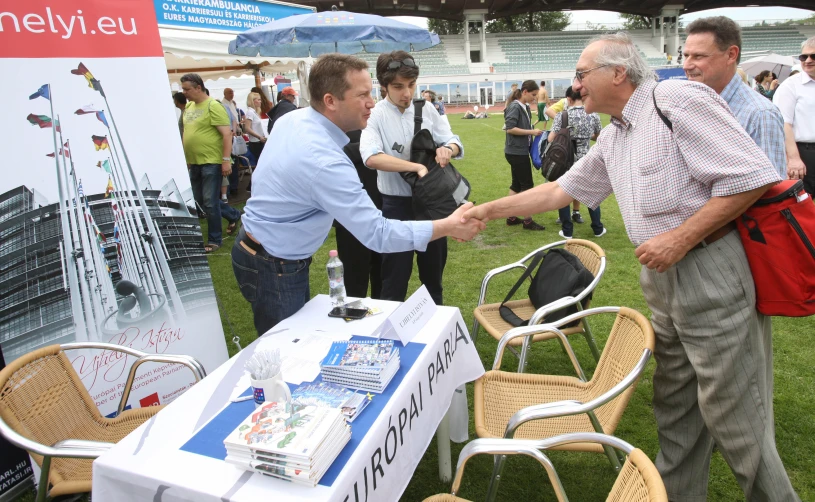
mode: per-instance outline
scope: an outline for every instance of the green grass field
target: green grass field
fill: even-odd
[[[815,501],[815,368],[815,346],[808,337],[815,334],[813,318],[775,318],[774,322],[775,412],[778,448],[794,486],[802,500]],[[482,277],[491,268],[515,261],[537,247],[560,239],[555,221],[557,214],[553,212],[535,216],[536,221],[547,226],[544,232],[530,232],[495,221],[471,243],[450,242],[444,284],[445,304],[459,307],[468,326],[472,326],[472,311],[476,304]],[[510,182],[509,167],[503,156],[504,136],[500,114],[485,120],[460,120],[460,116],[452,115],[450,121],[454,132],[460,135],[465,146],[465,158],[454,163],[472,184],[471,200],[481,203],[505,196]],[[593,306],[609,305],[630,307],[650,315],[638,284],[639,265],[633,253],[634,247],[627,238],[616,202],[612,197],[602,204],[603,218],[609,232],[597,241],[607,253],[609,268],[594,295]],[[583,453],[555,452],[550,455],[571,500],[589,502],[604,501],[616,477],[604,455]],[[234,330],[244,347],[255,339],[250,306],[240,295],[230,262],[231,239],[210,258],[213,280],[222,305],[221,316],[230,356],[238,349],[230,342]],[[653,360],[641,380],[616,432],[617,436],[642,449],[653,459],[658,451],[656,427],[651,407]],[[528,458],[509,458],[499,493],[499,500],[526,501],[552,501],[557,499],[540,465]],[[401,500],[418,501],[437,493],[449,492],[450,485],[439,482],[435,441],[432,441]],[[735,479],[720,454],[715,453],[711,466],[708,501],[736,501],[744,499]],[[573,370],[557,343],[547,342],[533,346],[528,372],[573,375]],[[472,500],[484,499],[493,460],[485,456],[469,462],[459,496]],[[335,247],[333,231],[315,257],[311,270],[311,293],[328,293],[325,267],[329,250]],[[486,369],[492,365],[496,342],[482,331],[476,346]],[[589,374],[594,368],[593,360],[584,339],[573,338],[580,362]],[[500,301],[518,276],[511,276],[493,284],[488,301]],[[604,345],[613,317],[605,315],[592,325],[598,344]],[[575,226],[574,237],[594,238],[584,209],[585,224]],[[503,369],[513,371],[518,361],[509,353],[504,359]],[[418,273],[414,271],[410,293],[419,286]],[[454,465],[462,445],[453,444]],[[472,411],[472,384],[467,387]],[[544,181],[536,171],[536,184]],[[471,415],[470,435],[475,438]]]
[[[803,500],[815,500],[815,395],[812,390],[815,379],[815,347],[806,336],[812,336],[815,323],[812,318],[775,318],[774,322],[775,404],[778,449],[794,485]],[[489,269],[517,260],[533,249],[560,239],[555,221],[557,214],[553,212],[536,216],[536,221],[547,226],[544,232],[530,232],[495,221],[472,242],[458,243],[451,240],[444,280],[445,304],[459,307],[469,327],[482,279]],[[451,115],[450,120],[454,132],[460,135],[465,147],[465,158],[454,163],[472,184],[471,200],[481,203],[507,195],[511,172],[503,154],[504,136],[500,114],[484,120],[461,120],[459,115]],[[609,232],[597,241],[608,254],[608,269],[594,296],[592,306],[607,305],[627,306],[649,314],[638,284],[639,265],[633,253],[634,247],[627,238],[616,202],[611,198],[602,204],[603,218]],[[604,456],[584,453],[555,453],[552,457],[571,500],[604,501],[615,477]],[[215,286],[223,305],[222,317],[227,340],[232,339],[230,322],[245,346],[255,338],[250,308],[241,296],[231,269],[229,254],[230,241],[210,259]],[[651,407],[653,362],[651,362],[616,432],[618,436],[638,447],[654,458],[658,450],[656,427]],[[511,458],[505,470],[500,492],[500,500],[544,501],[555,500],[554,494],[540,466],[530,458]],[[433,494],[449,491],[450,485],[439,482],[435,441],[432,442],[401,500],[415,502]],[[717,452],[712,461],[708,499],[712,501],[733,501],[744,499],[732,473]],[[573,370],[559,347],[550,342],[534,346],[528,372],[572,375]],[[460,495],[471,500],[482,499],[491,470],[491,458],[483,457],[469,462]],[[335,243],[333,231],[314,258],[311,270],[311,294],[327,293],[325,263]],[[482,331],[477,343],[485,369],[492,365],[496,342]],[[500,301],[518,276],[512,276],[491,286],[490,301]],[[593,360],[584,340],[575,338],[573,342],[586,371],[594,370]],[[603,345],[611,325],[612,316],[593,324],[598,344]],[[575,225],[574,237],[594,238],[584,209],[585,225]],[[518,363],[510,354],[504,358],[504,369],[512,370]],[[409,292],[420,286],[415,270]],[[454,462],[462,445],[454,445]],[[470,402],[472,407],[472,385],[468,385]],[[536,171],[536,184],[544,181]],[[231,355],[237,349],[228,341]]]

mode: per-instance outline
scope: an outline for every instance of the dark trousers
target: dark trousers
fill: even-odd
[[[815,143],[797,143],[799,154],[806,168],[806,174],[803,181],[805,190],[811,196],[815,197]]]
[[[310,298],[309,279],[309,268],[312,258],[297,260],[288,260],[275,257],[262,250],[256,251],[245,247],[240,243],[245,237],[245,229],[241,228],[233,246],[231,254],[233,270],[241,292],[244,297],[252,306],[254,324],[259,337],[281,321],[291,316],[301,309]]]
[[[426,288],[437,305],[443,305],[443,293],[442,278],[447,256],[447,237],[430,242],[424,252],[411,251],[396,253],[382,253],[382,299],[401,302],[405,300],[409,281],[412,273],[414,252],[416,253],[420,281]],[[412,198],[393,196],[382,194],[383,203],[382,212],[384,217],[404,221],[415,221],[412,205]]]
[[[240,219],[240,212],[221,200],[220,193],[223,178],[221,164],[208,164],[196,165],[190,165],[189,174],[194,197],[199,206],[207,213],[208,233],[208,243],[221,246],[222,240],[222,216],[230,223],[234,223]]]
[[[359,241],[344,227],[336,222],[335,229],[338,255],[344,266],[344,280],[347,296],[362,298],[367,296],[369,281],[370,283],[370,297],[374,299],[381,299],[382,286],[381,263],[381,254],[370,250]]]
[[[570,206],[561,207],[558,212],[562,227],[562,230],[565,236],[570,237],[573,235],[573,229],[574,225],[571,216]],[[599,206],[595,211],[587,207],[591,221],[591,227],[595,235],[599,235],[603,230],[604,227],[601,221],[601,210]]]
[[[511,181],[510,190],[516,193],[520,193],[534,187],[531,162],[529,155],[517,155],[505,153],[505,157],[511,168]]]

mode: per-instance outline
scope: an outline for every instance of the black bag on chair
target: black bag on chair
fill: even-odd
[[[454,212],[460,205],[464,204],[470,193],[470,183],[450,164],[443,168],[435,160],[437,147],[430,131],[421,128],[422,120],[422,109],[426,100],[414,100],[415,123],[414,130],[414,136],[411,143],[411,150],[410,161],[424,165],[428,169],[428,173],[420,179],[416,173],[410,172],[399,173],[411,187],[414,213],[416,220],[433,220],[445,218]]]
[[[592,283],[594,276],[575,255],[563,249],[554,248],[546,252],[541,251],[535,255],[530,264],[502,302],[499,311],[500,316],[508,323],[515,327],[528,325],[529,319],[523,320],[504,304],[509,301],[526,279],[535,274],[528,289],[529,298],[536,309],[555,301],[568,296],[576,297]],[[552,313],[543,320],[547,322],[553,322],[564,318],[579,311],[574,305]],[[589,294],[581,301],[584,309],[587,305],[593,294]],[[564,327],[572,327],[580,323],[578,321]]]

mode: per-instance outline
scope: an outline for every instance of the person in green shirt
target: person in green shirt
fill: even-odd
[[[208,224],[208,243],[205,247],[205,252],[212,252],[218,249],[222,242],[222,217],[228,220],[227,234],[234,235],[241,218],[241,213],[220,199],[220,192],[223,176],[228,176],[232,170],[231,156],[232,142],[232,131],[229,117],[223,105],[209,96],[199,75],[191,73],[180,78],[182,91],[188,101],[183,116],[183,144],[193,192],[197,204],[206,212]]]

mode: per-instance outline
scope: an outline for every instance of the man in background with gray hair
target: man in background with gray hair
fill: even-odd
[[[755,288],[743,247],[732,221],[781,178],[771,163],[735,119],[724,102],[712,88],[688,81],[670,80],[659,84],[627,34],[601,35],[582,52],[572,88],[581,94],[586,111],[611,114],[611,124],[602,131],[594,148],[557,181],[468,210],[463,217],[485,221],[517,214],[531,214],[560,208],[577,199],[594,208],[615,192],[629,237],[642,266],[640,280],[656,335],[653,403],[661,449],[655,461],[672,501],[706,502],[710,459],[715,441],[749,501],[798,500],[776,449],[766,362],[769,325],[761,321],[755,307]]]
[[[717,92],[727,103],[739,123],[769,158],[782,178],[787,177],[786,156],[784,141],[784,122],[780,112],[774,105],[762,96],[745,85],[736,71],[741,55],[741,29],[736,22],[726,16],[717,16],[698,19],[690,23],[685,30],[687,37],[683,53],[685,60],[683,67],[688,79],[707,85]]]

